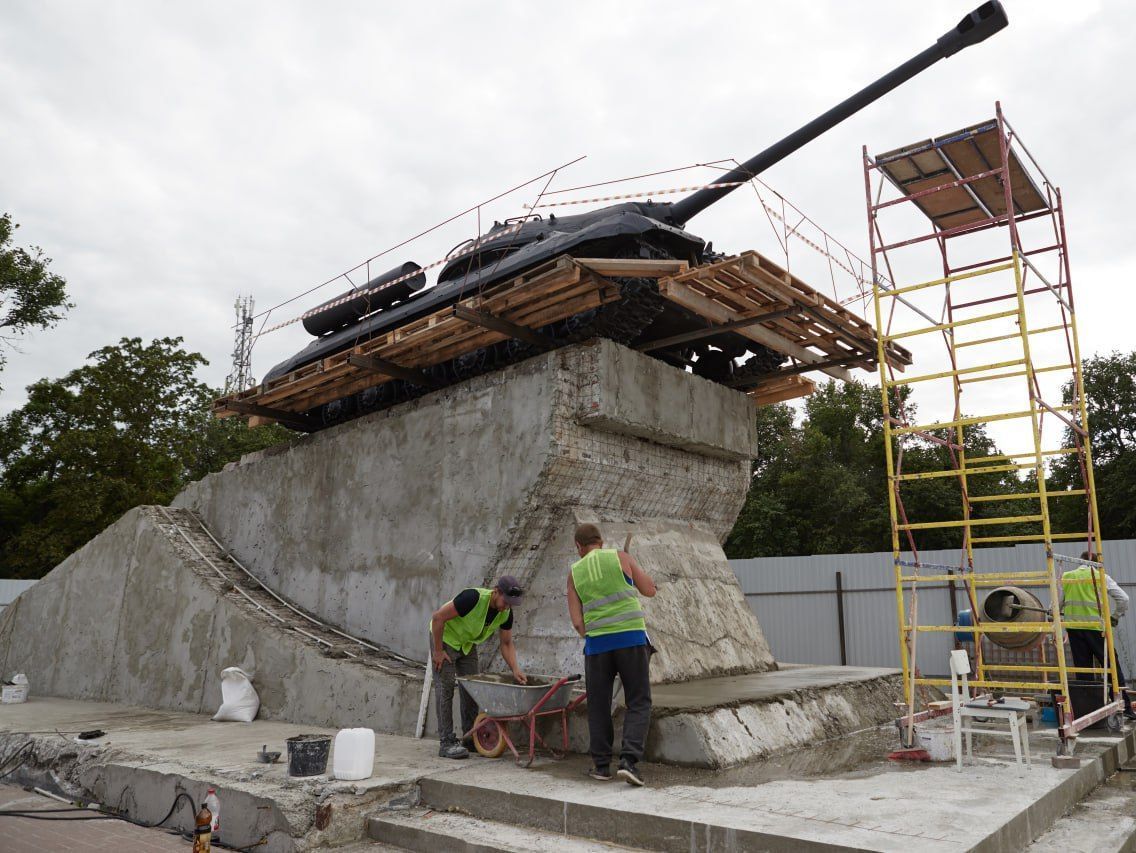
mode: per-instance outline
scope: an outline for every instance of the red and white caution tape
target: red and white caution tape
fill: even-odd
[[[739,181],[679,187],[632,193],[554,202],[546,202],[533,205],[523,205],[527,209],[534,209],[632,199],[650,196],[690,192],[711,188],[727,188],[741,186],[749,181]]]

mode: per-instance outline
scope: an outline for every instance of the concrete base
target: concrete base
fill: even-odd
[[[774,669],[773,657],[721,548],[747,493],[757,434],[752,402],[744,395],[603,340],[558,350],[246,458],[188,487],[173,504],[194,510],[235,555],[273,589],[323,620],[410,658],[422,659],[429,615],[463,587],[484,585],[505,572],[519,577],[529,589],[513,628],[521,664],[528,672],[578,672],[581,645],[567,618],[564,589],[568,568],[577,558],[571,536],[578,521],[597,522],[613,548],[632,534],[632,550],[658,581],[659,595],[644,603],[653,640],[661,652],[651,675],[659,683]]]
[[[414,732],[424,670],[377,654],[337,660],[313,638],[321,632],[263,594],[262,601],[275,618],[233,590],[210,566],[225,559],[204,536],[205,559],[190,548],[156,507],[140,507],[130,511],[19,598],[0,615],[0,672],[26,672],[34,695],[51,695],[212,714],[221,704],[219,673],[226,666],[239,666],[251,675],[261,700],[260,717],[342,728],[363,725],[382,731]],[[174,510],[171,517],[184,516],[185,510]]]
[[[374,776],[361,782],[336,782],[325,775],[300,779],[287,777],[285,738],[304,733],[335,735],[335,729],[260,720],[249,724],[212,722],[206,716],[111,704],[33,697],[25,704],[0,706],[0,754],[7,755],[31,740],[34,745],[27,757],[5,781],[38,786],[66,796],[122,810],[133,820],[151,824],[163,818],[179,792],[188,792],[195,802],[201,802],[208,787],[215,787],[222,802],[223,828],[221,841],[236,848],[263,843],[253,849],[273,853],[322,849],[364,839],[366,817],[378,808],[416,801],[416,781],[424,774],[452,769],[454,762],[436,757],[437,742],[377,734]],[[184,801],[164,826],[191,831],[194,816]],[[284,752],[280,764],[259,764],[255,755],[264,746]],[[100,728],[107,736],[91,742],[75,742],[76,732]]]
[[[895,716],[893,703],[902,693],[899,671],[892,669],[781,664],[779,671],[654,686],[654,713],[647,745],[647,759],[664,763],[704,767],[727,767],[885,723]]]
[[[541,760],[527,771],[506,760],[449,761],[436,757],[436,742],[377,735],[375,776],[363,782],[333,782],[324,777],[289,780],[282,765],[262,766],[253,757],[263,743],[279,750],[293,733],[331,731],[265,721],[248,724],[213,723],[200,716],[87,702],[34,698],[26,705],[3,706],[0,716],[0,754],[7,755],[30,740],[34,745],[9,779],[122,809],[135,819],[152,823],[164,815],[180,790],[200,799],[207,786],[216,786],[223,804],[225,842],[237,846],[253,844],[270,853],[311,850],[358,842],[366,832],[377,841],[417,850],[604,850],[611,844],[656,851],[841,850],[902,851],[1019,851],[1052,828],[1045,842],[1068,836],[1076,821],[1111,814],[1098,796],[1069,811],[1133,754],[1134,736],[1082,738],[1077,749],[1084,762],[1079,770],[1057,770],[1038,760],[1028,772],[1016,767],[1004,739],[976,745],[978,757],[959,774],[953,765],[894,763],[884,757],[897,741],[893,727],[834,740],[731,770],[707,771],[644,765],[647,789],[587,779],[585,759]],[[1030,733],[1036,757],[1054,752],[1052,730]],[[88,745],[74,742],[74,732],[98,727],[108,736]],[[183,805],[168,825],[187,829],[192,818]],[[1106,835],[1119,851],[1129,844],[1115,825]],[[444,810],[460,813],[435,820]]]
[[[457,810],[472,817],[651,850],[690,853],[733,851],[953,851],[1005,852],[1024,849],[1132,754],[1136,739],[1132,736],[1081,743],[1086,763],[1079,771],[1061,771],[1036,763],[1029,772],[1018,771],[1011,757],[989,753],[959,774],[953,766],[889,763],[879,756],[808,778],[798,771],[783,776],[763,774],[762,763],[730,773],[672,773],[646,766],[648,787],[634,790],[619,782],[598,783],[585,778],[586,761],[575,759],[525,772],[497,761],[424,778],[420,783],[422,804],[434,810]],[[372,837],[383,841],[386,831],[380,814],[372,823]],[[1053,749],[1054,740],[1035,734],[1035,750]],[[842,749],[839,741],[830,744],[833,751]],[[446,849],[440,837],[434,849]],[[887,733],[894,747],[894,731]]]

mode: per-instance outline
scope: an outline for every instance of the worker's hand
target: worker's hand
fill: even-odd
[[[440,672],[445,662],[451,662],[451,659],[448,654],[444,649],[435,649],[433,652],[433,661],[435,669]]]
[[[522,685],[527,684],[527,676],[519,669],[515,669],[512,674],[516,682],[517,683]]]

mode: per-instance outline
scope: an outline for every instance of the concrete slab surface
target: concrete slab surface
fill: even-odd
[[[435,853],[442,851],[449,853],[617,853],[642,849],[584,839],[456,814],[420,808],[401,812],[390,812],[370,818],[367,826],[371,837],[407,850]]]
[[[1018,769],[999,742],[959,774],[951,764],[889,764],[885,750],[866,762],[852,755],[827,773],[820,768],[783,774],[765,774],[760,764],[729,771],[685,771],[647,766],[648,788],[635,789],[619,783],[597,783],[585,777],[587,761],[574,759],[541,765],[525,773],[506,763],[483,763],[424,778],[420,784],[423,803],[439,809],[454,808],[479,817],[664,851],[744,850],[1001,851],[1022,850],[1104,778],[1132,751],[1134,738],[1083,738],[1077,750],[1087,759],[1080,771],[1060,771],[1038,762],[1028,771]],[[1033,735],[1037,754],[1052,753],[1055,743],[1048,732]]]
[[[587,759],[542,760],[526,771],[509,761],[474,758],[456,762],[437,758],[435,741],[377,734],[375,776],[364,782],[288,778],[284,767],[259,765],[254,758],[262,743],[283,750],[285,737],[314,729],[278,722],[214,723],[202,716],[88,702],[33,697],[27,704],[0,706],[0,754],[7,755],[31,739],[35,749],[9,780],[49,786],[123,808],[146,823],[159,820],[179,790],[203,797],[205,786],[216,785],[224,806],[230,844],[258,843],[264,853],[319,849],[363,842],[370,822],[375,841],[415,849],[455,849],[444,840],[447,833],[476,845],[493,843],[495,821],[532,830],[532,850],[573,837],[658,851],[829,850],[1011,851],[1025,849],[1076,805],[1133,754],[1134,735],[1082,737],[1077,751],[1086,760],[1079,771],[1054,769],[1044,760],[1056,747],[1052,729],[1032,732],[1035,763],[1028,771],[1015,767],[1006,740],[978,739],[975,763],[958,774],[952,765],[888,762],[885,754],[896,745],[895,729],[873,729],[727,770],[691,769],[644,764],[648,787],[637,789],[618,782],[600,783],[586,777]],[[439,811],[457,810],[474,823],[448,817],[425,826],[418,804]],[[74,742],[74,732],[101,727],[108,735],[89,745]],[[1090,798],[1085,809],[1121,809],[1119,799],[1104,807]],[[169,825],[182,830],[190,815],[177,814]],[[1130,803],[1129,789],[1113,794]]]
[[[325,777],[297,779],[286,776],[286,738],[306,732],[334,736],[337,730],[260,719],[249,723],[214,723],[208,716],[102,703],[32,696],[27,703],[0,706],[0,736],[9,742],[19,739],[13,735],[26,732],[73,734],[83,730],[103,729],[108,735],[86,745],[71,744],[84,750],[101,750],[116,761],[136,762],[140,765],[176,766],[198,774],[250,784],[260,783],[287,788],[303,788],[315,785],[332,790],[362,790],[410,784],[429,772],[452,768],[455,762],[437,757],[437,741],[376,733],[376,755],[374,776],[362,782],[336,782]],[[255,754],[265,745],[284,754],[279,763],[272,765],[259,764]]]
[[[1119,771],[1076,805],[1028,848],[1028,853],[1131,853],[1136,847],[1136,771]]]
[[[769,701],[803,690],[819,690],[830,687],[894,676],[900,673],[898,669],[866,667],[799,665],[779,663],[775,671],[703,679],[678,683],[652,685],[652,700],[657,711],[691,710],[727,706],[740,703]]]
[[[285,738],[302,733],[335,735],[335,730],[264,720],[247,723],[214,723],[206,716],[101,703],[32,696],[26,704],[0,706],[0,755],[8,756],[31,740],[33,747],[7,780],[38,785],[62,794],[109,805],[148,825],[159,821],[181,791],[200,802],[209,786],[215,787],[222,801],[223,825],[221,840],[233,846],[257,845],[259,853],[285,853],[365,841],[366,817],[391,801],[416,799],[415,783],[422,774],[452,768],[453,762],[436,757],[437,741],[376,734],[375,775],[361,782],[333,781],[324,776],[296,779],[286,776],[286,764],[263,765],[255,758],[262,745],[285,752]],[[166,825],[179,830],[190,830],[193,816],[184,802]],[[100,728],[108,734],[92,742],[76,742],[75,733]]]

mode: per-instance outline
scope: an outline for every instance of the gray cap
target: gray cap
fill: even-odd
[[[519,581],[516,577],[509,575],[499,577],[495,588],[501,593],[509,607],[513,607],[517,605],[521,602],[524,591]]]

